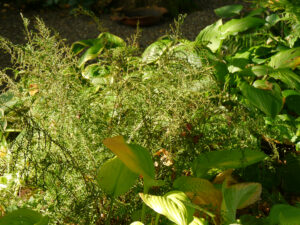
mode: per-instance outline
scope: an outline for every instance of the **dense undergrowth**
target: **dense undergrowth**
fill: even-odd
[[[27,45],[15,45],[8,40],[0,38],[0,47],[10,54],[14,67],[2,69],[0,80],[4,88],[0,96],[1,141],[0,150],[0,211],[6,220],[12,211],[27,218],[46,224],[49,216],[50,224],[129,224],[142,219],[145,224],[170,224],[166,218],[177,224],[293,224],[299,217],[299,208],[288,205],[297,203],[299,184],[294,180],[299,170],[299,158],[292,153],[299,149],[299,97],[300,83],[298,66],[300,54],[298,37],[299,13],[288,5],[298,3],[276,1],[277,5],[261,1],[262,5],[278,12],[273,13],[267,9],[253,11],[244,18],[231,20],[223,25],[221,20],[201,31],[194,42],[186,40],[180,35],[181,16],[176,22],[171,34],[160,39],[142,52],[136,44],[139,33],[126,42],[110,33],[101,33],[98,38],[78,41],[70,48],[47,28],[40,19],[35,20],[36,31],[28,30],[28,20],[23,17],[27,39]],[[240,5],[216,10],[217,15],[239,15]],[[13,211],[24,207],[34,209],[46,217],[34,216],[31,211]],[[151,208],[167,217],[156,217]],[[142,206],[141,198],[150,208]],[[81,53],[80,59],[75,55]],[[174,190],[183,192],[167,192]]]

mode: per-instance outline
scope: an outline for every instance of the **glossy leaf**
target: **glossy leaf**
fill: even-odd
[[[93,39],[84,40],[73,43],[71,50],[76,54],[78,54],[88,47],[87,51],[81,56],[78,63],[80,67],[84,65],[87,61],[95,58],[99,56],[104,49],[108,49],[112,48],[125,46],[125,41],[119,37],[115,35],[111,34],[107,32],[102,32],[97,38]]]
[[[113,197],[117,197],[125,193],[133,186],[139,176],[135,173],[134,173],[124,165],[124,164],[119,158],[115,157],[105,162],[98,171],[97,176],[97,182],[100,187],[104,192]]]
[[[49,221],[48,217],[44,217],[39,213],[32,210],[23,208],[24,209],[19,209],[10,213],[8,213],[3,217],[0,218],[0,225],[20,225],[18,224],[27,225],[48,225]]]
[[[82,52],[86,47],[90,47],[94,45],[98,42],[98,39],[86,39],[88,40],[84,40],[78,41],[73,43],[71,47],[71,51],[76,55]]]
[[[266,90],[272,90],[273,86],[273,84],[265,80],[257,80],[253,83],[253,87]]]
[[[221,19],[216,22],[215,23],[208,26],[199,33],[195,41],[201,43],[207,43],[206,45],[212,52],[216,52],[221,46],[222,40],[221,35],[222,35],[219,29],[222,25],[223,24]]]
[[[254,203],[258,200],[260,199],[262,188],[261,184],[257,183],[240,183],[229,186],[227,186],[226,181],[225,181],[222,186],[222,192],[223,196],[222,207],[223,217],[226,222],[226,224],[229,223],[234,223],[236,219],[236,210],[244,208]]]
[[[174,42],[169,39],[161,39],[163,40],[159,40],[153,43],[146,48],[142,55],[142,62],[147,63],[152,63],[158,60],[167,50],[172,44]]]
[[[95,58],[103,51],[104,47],[104,45],[102,41],[99,41],[94,44],[94,45],[87,49],[87,50],[80,58],[78,64],[79,67],[83,66],[87,61]]]
[[[109,82],[108,76],[110,75],[110,71],[109,67],[102,66],[97,64],[90,64],[92,65],[88,65],[82,72],[82,76],[87,79],[90,80],[91,83],[95,85],[106,84],[110,83]]]
[[[288,85],[288,87],[292,89],[296,89],[300,91],[300,76],[288,68],[281,68],[276,70],[274,70],[271,74],[270,72],[270,76],[276,79],[280,80],[287,85]]]
[[[290,68],[295,69],[300,63],[300,47],[296,47],[298,48],[287,49],[289,50],[283,50],[272,56],[270,61],[268,65],[274,68]]]
[[[161,181],[155,181],[155,172],[154,165],[151,158],[150,152],[146,149],[138,145],[134,144],[127,144],[122,136],[117,136],[112,138],[108,138],[103,141],[104,145],[120,158],[120,159],[130,170],[139,175],[143,176],[146,186],[159,186],[163,184]]]
[[[146,205],[147,205],[151,208],[158,213],[163,215],[173,222],[179,225],[187,225],[191,223],[194,219],[193,217],[194,209],[190,207],[184,206],[186,205],[182,202],[188,202],[189,200],[187,196],[182,192],[176,191],[172,191],[163,196],[159,196],[144,194],[141,193],[140,196]]]
[[[263,160],[267,157],[264,153],[260,151],[256,151],[248,149],[242,150],[233,150],[215,151],[203,153],[193,162],[192,168],[193,172],[197,177],[201,177],[205,175],[209,169],[216,168],[223,169],[223,170],[232,168],[235,169],[245,167]]]
[[[265,65],[257,65],[252,67],[251,66],[251,70],[255,76],[260,77],[265,76],[269,74],[271,74],[269,73],[273,71],[273,69],[272,68]]]
[[[258,9],[251,10],[247,15],[247,17],[249,17],[258,16],[262,14],[265,10],[264,8],[256,8]]]
[[[222,34],[223,38],[228,36],[229,35],[236,35],[237,33],[246,31],[250,29],[257,28],[258,28],[264,24],[265,22],[265,20],[259,18],[253,17],[243,17],[245,18],[237,19],[233,19],[224,24],[220,29],[220,30]]]
[[[221,17],[231,17],[237,15],[239,15],[241,10],[243,9],[243,6],[239,4],[234,4],[232,5],[228,5],[218,8],[214,10],[215,14]]]
[[[259,109],[267,115],[271,117],[275,117],[281,110],[283,106],[283,101],[280,92],[275,84],[273,84],[273,89],[271,90],[267,90],[259,89],[249,85],[245,82],[243,82],[240,86],[241,91],[244,96],[249,102],[249,103],[253,105]]]
[[[266,20],[270,26],[274,26],[275,24],[281,20],[281,19],[278,14],[274,13],[275,14],[272,14],[266,17]]]
[[[98,37],[104,45],[106,49],[108,49],[118,47],[122,47],[126,45],[125,41],[121,38],[108,32],[102,32]]]
[[[270,224],[273,225],[295,225],[299,224],[300,218],[300,208],[288,205],[282,204],[275,204],[271,209],[269,217],[270,219]]]

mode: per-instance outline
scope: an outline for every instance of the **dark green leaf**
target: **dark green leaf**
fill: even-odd
[[[280,90],[278,90],[276,84],[273,84],[272,90],[264,90],[253,87],[249,85],[245,82],[243,82],[240,86],[241,91],[244,96],[249,102],[249,103],[253,105],[259,109],[267,115],[271,117],[275,117],[281,110],[283,106],[283,100],[281,96],[280,95]]]
[[[236,219],[236,210],[244,208],[254,203],[258,200],[259,200],[262,189],[262,188],[261,184],[257,183],[240,183],[229,186],[228,187],[225,181],[222,186],[222,192],[223,196],[222,207],[223,217],[226,222],[225,224],[227,224],[234,223]]]
[[[298,225],[300,220],[300,208],[294,207],[289,205],[281,204],[275,204],[271,209],[269,217],[270,219],[270,224],[273,225]]]
[[[18,224],[27,225],[48,225],[49,220],[48,217],[44,217],[39,213],[32,210],[23,208],[24,209],[19,209],[10,213],[6,214],[5,216],[0,218],[0,225],[20,225]]]
[[[246,149],[242,150],[233,150],[215,151],[211,152],[203,153],[193,162],[192,168],[193,172],[197,177],[201,177],[205,175],[208,170],[213,168],[224,169],[222,170],[233,168],[233,169],[245,167],[252,164],[256,163],[264,159],[267,156],[263,152]]]
[[[214,73],[217,80],[219,82],[222,84],[224,84],[226,76],[229,72],[226,64],[222,62],[216,61],[215,60],[214,65],[215,73]]]
[[[265,10],[264,8],[259,8],[255,9],[251,11],[247,14],[247,18],[248,17],[258,16],[262,14]]]
[[[218,8],[214,10],[216,14],[217,15],[221,17],[231,17],[237,15],[239,15],[240,12],[243,8],[243,6],[238,4],[234,4],[232,5],[228,5]]]
[[[282,94],[285,98],[285,104],[286,104],[288,108],[299,115],[300,115],[300,92],[292,90],[286,90],[282,92]]]

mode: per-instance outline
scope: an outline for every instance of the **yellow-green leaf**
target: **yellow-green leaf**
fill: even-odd
[[[191,223],[194,219],[193,217],[194,209],[190,207],[187,207],[183,202],[187,201],[188,202],[189,200],[187,196],[182,192],[176,191],[172,191],[163,196],[158,196],[146,194],[140,194],[140,196],[145,203],[147,205],[151,208],[158,213],[163,215],[173,222],[179,225],[187,225]]]
[[[135,182],[138,177],[138,175],[129,170],[119,158],[115,157],[105,162],[98,171],[97,176],[97,182],[101,189],[110,196],[117,197],[125,193],[133,186]]]
[[[155,179],[155,170],[153,162],[151,158],[150,152],[146,149],[138,145],[134,144],[127,144],[122,136],[117,136],[112,138],[108,138],[103,141],[104,145],[120,158],[121,161],[131,170],[135,173],[143,176],[146,186],[150,187],[151,186],[159,186],[163,184],[163,182],[157,181]]]

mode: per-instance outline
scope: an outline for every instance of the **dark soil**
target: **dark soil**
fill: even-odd
[[[79,40],[97,37],[100,32],[96,25],[90,17],[82,15],[76,16],[70,13],[70,9],[62,9],[58,8],[54,9],[48,9],[44,8],[38,9],[27,9],[22,12],[25,18],[29,18],[33,25],[36,17],[41,18],[49,28],[59,33],[61,38],[65,39],[68,44],[72,44],[74,42]],[[204,2],[199,10],[188,14],[182,27],[182,32],[184,37],[190,40],[194,40],[197,35],[203,28],[219,19],[214,13],[213,9],[225,5],[235,3],[241,3],[241,0],[209,0],[200,0]],[[25,42],[24,33],[24,26],[20,14],[20,10],[14,8],[9,5],[0,3],[0,35],[8,39],[16,44],[21,44]],[[142,34],[139,40],[140,47],[144,48],[148,45],[153,42],[159,37],[169,32],[173,19],[169,17],[164,17],[158,25],[142,28]],[[136,33],[136,28],[117,23],[111,20],[109,14],[101,14],[98,15],[103,26],[105,28],[110,32],[126,40]],[[10,65],[10,56],[0,51],[0,69]]]

